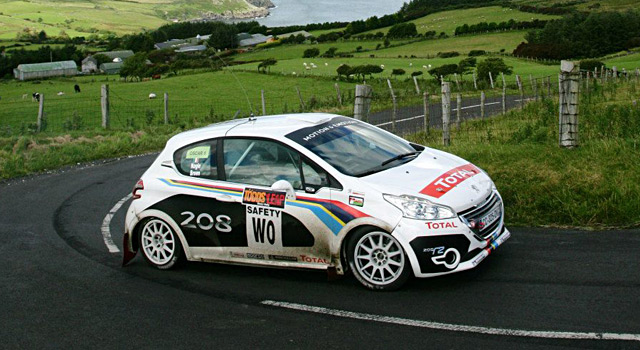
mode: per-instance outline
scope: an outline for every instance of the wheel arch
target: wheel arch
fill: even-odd
[[[131,232],[131,245],[135,251],[139,250],[139,239],[140,231],[146,221],[151,218],[157,218],[166,222],[176,234],[180,240],[185,256],[188,260],[192,260],[192,256],[187,242],[182,231],[177,223],[167,214],[161,211],[153,209],[149,209],[144,211],[138,215],[138,220]]]
[[[349,269],[349,265],[345,258],[347,257],[346,250],[347,244],[351,236],[358,232],[369,229],[380,230],[390,233],[392,232],[394,227],[388,223],[378,219],[367,217],[349,222],[341,231],[338,236],[338,245],[332,249],[333,253],[337,256],[336,262],[339,262],[340,266],[338,268],[339,273],[345,274]]]

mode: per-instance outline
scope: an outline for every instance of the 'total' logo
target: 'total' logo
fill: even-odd
[[[441,175],[419,192],[421,193],[435,198],[439,198],[467,179],[479,174],[481,170],[472,164],[468,164],[463,166],[457,167]]]

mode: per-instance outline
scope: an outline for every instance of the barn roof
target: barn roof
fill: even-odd
[[[44,63],[26,64],[22,64],[18,65],[17,69],[23,72],[36,72],[56,70],[71,69],[77,69],[77,66],[75,62],[71,60],[67,61],[49,62]]]

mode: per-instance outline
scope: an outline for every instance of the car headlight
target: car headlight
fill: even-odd
[[[456,215],[451,208],[433,203],[428,200],[421,198],[407,195],[397,196],[388,194],[384,194],[383,196],[385,200],[401,210],[403,213],[404,217],[414,219],[423,220],[446,219],[454,218]]]

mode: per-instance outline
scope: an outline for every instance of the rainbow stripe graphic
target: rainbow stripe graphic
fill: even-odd
[[[337,235],[347,223],[354,219],[369,216],[360,211],[345,204],[338,201],[323,199],[319,199],[301,196],[297,196],[296,200],[287,200],[286,205],[297,207],[309,210],[317,217],[331,230],[334,235]],[[243,197],[243,189],[223,186],[217,186],[186,181],[166,179],[159,178],[160,181],[172,187],[184,188],[212,193],[223,194],[239,197]]]

